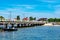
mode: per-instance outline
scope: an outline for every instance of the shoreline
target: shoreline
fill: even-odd
[[[44,26],[60,26],[60,25],[57,25],[52,23],[48,23],[43,25]]]

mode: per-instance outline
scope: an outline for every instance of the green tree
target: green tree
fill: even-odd
[[[48,21],[49,22],[54,22],[54,19],[53,18],[49,18]]]
[[[33,19],[36,20],[36,17]]]
[[[33,20],[33,17],[29,17],[30,21]]]
[[[30,21],[32,20],[36,20],[36,17],[32,18],[34,17],[29,17]]]
[[[50,18],[49,17],[48,22],[60,22],[60,18]]]
[[[54,18],[54,22],[58,21],[57,20],[57,18]]]
[[[2,16],[0,16],[0,20],[3,21],[1,20],[6,19]]]
[[[20,20],[20,16],[18,14],[17,19],[18,20]]]
[[[58,17],[56,21],[56,22],[60,22],[60,19]]]

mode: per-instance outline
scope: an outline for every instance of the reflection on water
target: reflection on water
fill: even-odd
[[[60,40],[60,27],[54,26],[55,27],[50,27],[46,26],[48,27],[39,26],[38,27],[34,27],[26,28],[19,28],[18,31],[10,32],[0,32],[0,40]]]
[[[0,40],[14,40],[14,37],[15,33],[13,32],[1,32],[0,35]]]

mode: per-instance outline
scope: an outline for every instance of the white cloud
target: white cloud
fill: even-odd
[[[54,8],[54,13],[59,15],[60,13],[60,5],[55,5]]]
[[[56,5],[54,6],[55,10],[59,10],[60,9],[60,5]]]
[[[50,3],[55,2],[56,2],[56,0],[42,0],[45,2],[52,2]]]
[[[56,5],[52,7],[54,7],[54,13],[55,17],[56,17],[60,18],[60,5]]]
[[[34,9],[34,7],[30,6],[25,6],[25,8],[30,9]]]
[[[59,5],[58,6],[55,6],[55,12],[54,12],[55,14],[52,13],[47,13],[47,12],[34,12],[33,10],[32,12],[27,12],[27,11],[25,11],[26,9],[33,9],[34,7],[38,5],[16,5],[17,7],[14,7],[14,8],[6,8],[5,10],[0,10],[0,13],[2,13],[2,14],[8,14],[8,16],[10,11],[11,11],[12,14],[12,18],[16,17],[17,15],[20,15],[22,19],[22,17],[29,17],[29,16],[33,16],[34,17],[40,18],[40,17],[46,17],[49,18],[49,17],[59,17],[59,15],[57,13],[60,13],[60,10],[58,10],[59,9],[58,7],[59,7]],[[25,8],[21,8],[21,6],[25,7]],[[58,8],[58,9],[57,8]],[[24,9],[25,9],[25,10]]]
[[[50,3],[56,3],[60,1],[58,0],[38,0],[40,1]]]
[[[0,10],[0,14],[7,14],[9,13],[5,10]]]
[[[24,7],[26,9],[34,9],[35,6],[38,6],[36,5],[14,5],[17,7]]]
[[[57,10],[57,9],[53,12],[56,14],[60,15],[60,9]]]

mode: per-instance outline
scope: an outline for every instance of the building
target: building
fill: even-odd
[[[17,18],[14,18],[14,21],[17,21]]]
[[[22,19],[24,20],[22,21],[29,21],[29,18],[27,17]]]
[[[36,21],[47,21],[47,18],[41,18]]]

